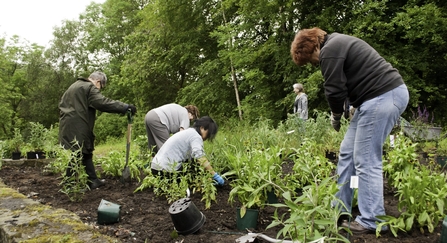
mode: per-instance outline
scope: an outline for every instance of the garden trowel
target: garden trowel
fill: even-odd
[[[130,180],[131,175],[130,170],[128,166],[129,156],[130,150],[131,132],[133,117],[132,119],[132,114],[130,109],[128,109],[127,112],[127,117],[128,123],[126,139],[126,156],[125,165],[124,169],[122,173],[121,181],[123,184],[128,181]]]

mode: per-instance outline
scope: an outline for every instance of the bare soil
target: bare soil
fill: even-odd
[[[3,166],[0,170],[0,177],[5,184],[25,195],[43,204],[58,208],[62,208],[74,212],[86,223],[92,225],[102,233],[119,239],[123,242],[186,243],[206,242],[219,243],[233,243],[248,232],[236,230],[236,214],[235,209],[237,204],[230,205],[227,200],[231,189],[228,184],[218,188],[217,200],[212,204],[211,208],[206,210],[200,194],[191,194],[192,203],[206,216],[206,222],[198,232],[188,235],[175,237],[175,230],[169,211],[170,205],[165,198],[155,197],[152,189],[134,193],[139,184],[135,182],[124,185],[116,178],[103,177],[106,181],[106,186],[87,192],[81,202],[73,202],[64,194],[59,191],[60,180],[57,175],[42,175],[40,167]],[[425,229],[425,234],[418,229],[407,232],[400,232],[396,238],[391,232],[384,233],[381,237],[376,238],[375,234],[369,234],[349,236],[350,242],[384,242],[429,243],[440,242],[440,237],[442,226],[442,221],[432,234]],[[102,199],[121,205],[121,216],[119,222],[108,225],[97,225],[97,219],[98,207]],[[262,233],[275,239],[278,228],[265,230],[272,220],[274,208],[266,206],[260,213],[255,233]],[[392,192],[385,187],[385,201],[386,211],[388,215],[398,216],[397,201]],[[254,242],[268,242],[263,240],[257,240]]]

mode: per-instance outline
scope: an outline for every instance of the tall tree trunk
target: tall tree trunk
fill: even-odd
[[[235,91],[236,100],[238,109],[239,119],[242,120],[243,120],[242,113],[241,105],[239,96],[238,92],[238,88],[237,79],[234,67],[231,56],[230,59],[231,75],[233,82],[233,84]],[[230,35],[229,42],[229,47],[230,51],[233,46],[233,43],[232,38]],[[225,11],[221,11],[223,12],[223,17],[225,25],[227,24],[226,18],[225,15]]]
[[[238,92],[238,88],[237,79],[234,68],[233,64],[231,59],[230,58],[231,74],[233,82],[233,85],[235,90],[236,102],[237,102],[239,117],[241,121],[243,119],[239,95]]]

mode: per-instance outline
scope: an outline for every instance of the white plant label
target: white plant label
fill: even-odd
[[[395,139],[394,135],[390,135],[390,147],[394,147],[394,139]]]
[[[351,176],[350,184],[350,188],[358,188],[358,176]]]

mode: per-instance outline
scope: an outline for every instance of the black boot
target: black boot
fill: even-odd
[[[105,185],[105,180],[95,179],[89,183],[90,190],[92,190],[100,187]]]

